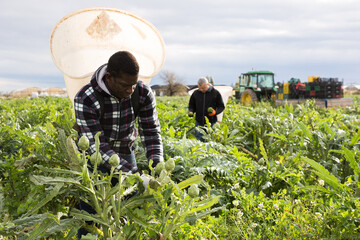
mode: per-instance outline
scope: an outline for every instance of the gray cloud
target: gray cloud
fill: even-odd
[[[51,87],[56,84],[60,87],[65,87],[62,75],[52,61],[49,46],[49,40],[52,30],[61,18],[79,9],[95,6],[115,7],[131,12],[149,21],[159,30],[166,44],[166,58],[163,69],[173,72],[184,79],[186,83],[193,84],[199,76],[210,75],[214,77],[216,84],[234,84],[239,74],[254,69],[273,70],[279,81],[286,81],[293,77],[297,77],[306,82],[308,76],[317,75],[325,77],[338,77],[348,84],[355,83],[360,85],[360,44],[360,1],[354,0],[276,0],[268,1],[264,0],[242,1],[230,0],[220,1],[210,0],[192,1],[188,0],[178,1],[168,1],[158,0],[152,1],[76,0],[49,1],[43,0],[13,0],[0,2],[0,79],[0,88],[14,89],[17,85],[8,85],[4,79],[15,82],[29,81],[40,86]],[[159,77],[154,77],[152,84],[160,83]]]

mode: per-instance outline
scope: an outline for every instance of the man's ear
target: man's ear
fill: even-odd
[[[105,75],[105,79],[103,79],[107,82],[110,80],[111,76],[109,72],[106,72]]]

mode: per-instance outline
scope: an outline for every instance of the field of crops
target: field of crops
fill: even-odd
[[[76,239],[77,229],[84,225],[93,232],[82,239],[360,239],[360,199],[359,186],[360,164],[359,160],[360,120],[360,98],[354,98],[354,107],[339,109],[318,108],[310,101],[297,107],[289,106],[274,107],[269,103],[260,103],[249,108],[231,101],[227,103],[222,122],[207,130],[205,144],[194,139],[194,119],[187,116],[188,97],[157,97],[166,165],[152,169],[148,164],[139,138],[136,143],[136,154],[139,167],[152,178],[147,189],[143,188],[140,176],[113,173],[109,176],[97,171],[89,172],[87,166],[88,158],[96,166],[100,160],[95,153],[92,157],[74,147],[75,131],[71,128],[74,122],[73,110],[70,100],[63,98],[48,97],[44,98],[0,100],[0,239]],[[94,214],[81,211],[76,207],[79,199],[88,202],[95,210]],[[111,184],[111,177],[119,177],[119,185]],[[94,223],[86,225],[86,220]]]

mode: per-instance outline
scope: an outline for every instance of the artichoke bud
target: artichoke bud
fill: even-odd
[[[160,183],[163,185],[169,184],[171,181],[170,177],[166,175],[164,177],[160,179]]]
[[[158,181],[154,179],[150,179],[149,183],[149,187],[152,189],[157,190],[161,185]]]
[[[165,167],[165,163],[162,161],[161,161],[156,165],[155,169],[155,173],[159,174]]]
[[[102,158],[100,153],[98,152],[96,152],[92,154],[90,160],[91,164],[94,166],[96,162],[98,166],[99,165],[102,163]]]
[[[198,189],[197,185],[193,184],[189,187],[188,191],[188,195],[192,198],[194,198],[197,197],[199,194],[199,187]]]
[[[173,158],[170,158],[167,162],[166,160],[165,167],[166,171],[171,172],[174,170],[175,166],[175,162]]]
[[[163,169],[160,174],[158,179],[162,185],[164,185],[168,184],[171,180],[169,176],[168,176],[166,171],[167,170]]]
[[[119,165],[120,161],[120,159],[118,155],[117,154],[113,154],[110,158],[109,161],[108,161],[111,166],[115,168],[116,167]]]
[[[161,170],[161,171],[159,175],[159,179],[160,181],[166,177],[167,175],[167,173],[165,169]]]
[[[79,139],[78,146],[81,151],[86,151],[89,147],[89,139],[84,135]]]

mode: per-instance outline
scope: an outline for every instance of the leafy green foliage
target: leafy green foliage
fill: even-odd
[[[8,100],[0,100],[0,175],[1,179],[0,234],[10,237],[20,235],[30,239],[40,237],[62,239],[69,239],[75,237],[77,228],[84,226],[84,220],[92,220],[98,224],[87,226],[100,236],[114,236],[131,239],[215,239],[325,239],[355,239],[360,233],[359,169],[360,111],[359,98],[354,98],[354,108],[320,109],[312,101],[296,106],[288,105],[276,107],[264,102],[260,102],[251,107],[242,106],[231,100],[227,103],[222,122],[204,129],[204,144],[193,137],[194,119],[187,116],[188,97],[158,97],[157,108],[161,125],[165,158],[176,162],[171,174],[164,169],[155,172],[146,160],[144,150],[137,139],[135,149],[138,166],[152,179],[151,186],[145,191],[140,177],[114,174],[122,184],[114,186],[108,183],[111,177],[86,171],[83,165],[89,157],[77,152],[74,142],[76,138],[71,127],[74,120],[70,101],[66,99],[51,98]],[[82,199],[98,210],[96,215],[74,209],[79,191]],[[199,190],[199,197],[192,198],[186,193],[192,184],[196,184],[195,191]],[[138,190],[140,195],[126,200],[124,196]],[[89,234],[86,239],[93,239],[94,235]]]

